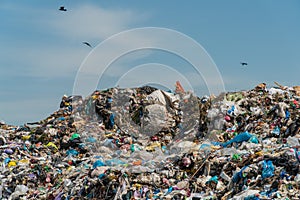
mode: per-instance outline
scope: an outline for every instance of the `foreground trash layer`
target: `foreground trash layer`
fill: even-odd
[[[51,199],[55,200],[74,199],[119,199],[123,200],[140,199],[243,199],[247,200],[268,199],[300,199],[300,177],[299,168],[300,156],[299,131],[300,127],[298,87],[285,87],[275,83],[280,86],[267,88],[266,84],[260,84],[251,91],[231,92],[214,97],[198,97],[182,89],[175,92],[161,90],[148,86],[129,89],[114,88],[96,92],[84,99],[80,96],[63,96],[59,109],[47,118],[38,122],[28,123],[23,126],[8,125],[1,120],[0,127],[1,174],[0,199]]]

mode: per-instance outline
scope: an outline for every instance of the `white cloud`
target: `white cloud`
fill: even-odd
[[[112,35],[132,27],[138,22],[147,19],[146,15],[129,10],[106,9],[93,5],[83,5],[69,8],[67,12],[60,12],[56,9],[51,10],[47,9],[38,9],[26,6],[26,10],[17,5],[8,7],[12,12],[19,12],[23,15],[41,16],[32,18],[27,21],[23,18],[21,19],[26,27],[31,30],[33,34],[38,34],[37,38],[31,37],[25,34],[20,34],[19,38],[12,38],[21,41],[12,45],[8,45],[11,41],[7,41],[7,46],[6,52],[12,53],[5,53],[6,59],[10,59],[12,64],[23,65],[27,67],[26,71],[32,76],[39,77],[56,77],[65,76],[72,71],[72,75],[77,71],[85,58],[92,49],[81,43],[84,41],[88,41],[95,47],[102,41]],[[127,43],[123,45],[128,45],[128,41],[122,41]],[[111,51],[107,49],[108,55]]]
[[[56,15],[48,22],[51,27],[56,31],[56,33],[64,36],[68,38],[77,38],[102,40],[106,38],[123,30],[127,29],[136,23],[147,17],[140,13],[136,13],[130,10],[114,10],[104,9],[100,7],[93,5],[84,5],[79,7],[75,7],[61,15]]]
[[[68,7],[68,12],[60,12],[57,8],[40,6],[36,7],[28,4],[23,4],[10,3],[0,6],[1,11],[9,13],[9,17],[4,20],[3,28],[5,34],[1,37],[2,47],[0,51],[1,64],[6,67],[0,77],[9,76],[15,78],[12,73],[20,73],[23,82],[27,77],[29,82],[32,78],[49,80],[49,88],[39,84],[33,85],[32,91],[40,91],[39,88],[43,88],[39,96],[56,97],[49,99],[32,99],[26,90],[22,90],[19,95],[25,95],[30,100],[18,99],[13,102],[2,98],[0,108],[3,119],[14,123],[18,123],[24,121],[38,120],[57,108],[57,95],[64,91],[71,91],[61,81],[61,77],[69,77],[65,80],[69,85],[70,79],[74,79],[74,75],[85,58],[92,49],[82,44],[83,41],[89,41],[94,47],[100,42],[104,40],[108,37],[121,31],[132,28],[142,21],[147,20],[147,16],[143,13],[139,13],[131,10],[124,10],[105,8],[93,5],[80,5],[73,7]],[[16,79],[8,79],[7,85],[17,85],[21,82]],[[13,97],[13,93],[3,92]]]

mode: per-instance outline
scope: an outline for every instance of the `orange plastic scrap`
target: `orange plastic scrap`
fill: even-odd
[[[133,164],[133,165],[137,166],[142,164],[142,160],[136,160],[138,161],[134,161]]]
[[[176,93],[184,93],[185,92],[180,82],[181,81],[176,81],[176,86],[175,84],[176,88],[175,92],[176,90]]]
[[[257,91],[260,90],[265,90],[266,88],[266,83],[262,83],[258,84],[255,88]]]

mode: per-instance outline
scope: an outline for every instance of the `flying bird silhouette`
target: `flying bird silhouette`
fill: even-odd
[[[84,42],[82,43],[92,48],[91,44],[87,42]]]
[[[62,6],[58,9],[61,11],[67,11],[67,9],[63,6]]]
[[[245,66],[249,64],[245,62],[244,62],[239,63],[243,66]]]

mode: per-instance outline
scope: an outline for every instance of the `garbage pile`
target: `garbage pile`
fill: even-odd
[[[267,88],[266,84],[260,84],[252,90],[226,93],[216,97],[210,96],[198,97],[189,92],[179,92],[165,91],[149,86],[128,89],[114,88],[95,92],[86,98],[79,96],[63,96],[58,110],[44,120],[19,126],[8,125],[3,122],[0,123],[1,178],[0,187],[0,199],[50,199],[54,200],[101,199],[129,200],[134,199],[192,199],[236,199],[254,200],[263,199],[300,199],[300,174],[299,170],[300,158],[299,129],[300,131],[299,94],[295,87],[275,87]]]

